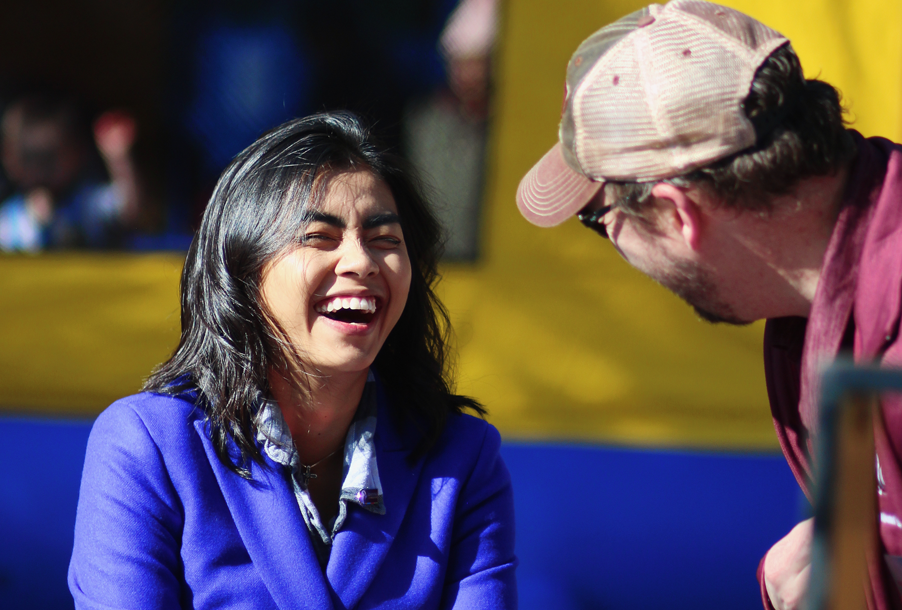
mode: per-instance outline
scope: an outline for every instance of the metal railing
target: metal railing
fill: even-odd
[[[863,610],[867,608],[866,591],[868,584],[867,557],[878,548],[876,452],[874,445],[874,426],[882,426],[882,419],[879,414],[880,394],[889,391],[902,391],[902,370],[856,365],[848,360],[837,360],[822,375],[820,417],[816,440],[814,528],[811,575],[806,604],[807,610]]]

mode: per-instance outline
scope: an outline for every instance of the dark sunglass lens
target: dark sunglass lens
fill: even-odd
[[[606,226],[603,220],[604,216],[608,214],[612,208],[612,206],[603,206],[603,207],[593,212],[585,214],[579,214],[578,217],[583,226],[590,229],[605,239],[609,239]]]

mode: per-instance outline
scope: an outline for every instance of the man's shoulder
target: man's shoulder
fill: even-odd
[[[868,211],[862,215],[857,228],[849,234],[849,242],[860,240],[861,245],[849,244],[852,248],[861,247],[856,270],[854,316],[862,357],[872,357],[885,351],[888,342],[896,336],[902,310],[902,261],[899,257],[899,250],[902,246],[902,146],[882,138],[867,138],[866,143],[878,153],[870,157],[885,160],[886,165],[874,186],[869,189],[860,189],[860,198],[867,201]]]
[[[858,149],[846,194],[846,201],[851,204],[869,206],[880,203],[880,199],[890,192],[902,192],[902,145],[885,138],[877,136],[866,138],[855,132],[855,139]]]

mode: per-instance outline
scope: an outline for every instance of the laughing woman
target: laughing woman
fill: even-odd
[[[181,283],[182,340],[173,356],[152,374],[143,393],[115,402],[97,420],[90,436],[79,502],[69,583],[78,608],[268,608],[295,609],[433,608],[500,609],[516,607],[513,506],[509,475],[499,455],[499,435],[492,426],[461,411],[483,412],[476,401],[451,393],[445,360],[447,317],[433,290],[437,277],[438,226],[399,159],[375,145],[357,119],[347,114],[321,114],[285,124],[262,137],[234,160],[221,177],[187,257]]]

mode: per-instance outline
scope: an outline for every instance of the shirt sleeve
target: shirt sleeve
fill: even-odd
[[[180,543],[183,518],[181,506],[167,472],[162,454],[140,416],[126,404],[116,403],[97,418],[89,438],[76,518],[73,555],[70,563],[68,581],[77,609],[136,608],[180,608],[181,576]]]
[[[515,575],[517,560],[514,553],[515,526],[512,488],[509,473],[499,453],[500,437],[495,427],[486,425],[486,433],[478,459],[470,476],[463,487],[455,518],[454,537],[445,584],[442,607],[448,609],[512,609],[517,607],[517,593]]]

